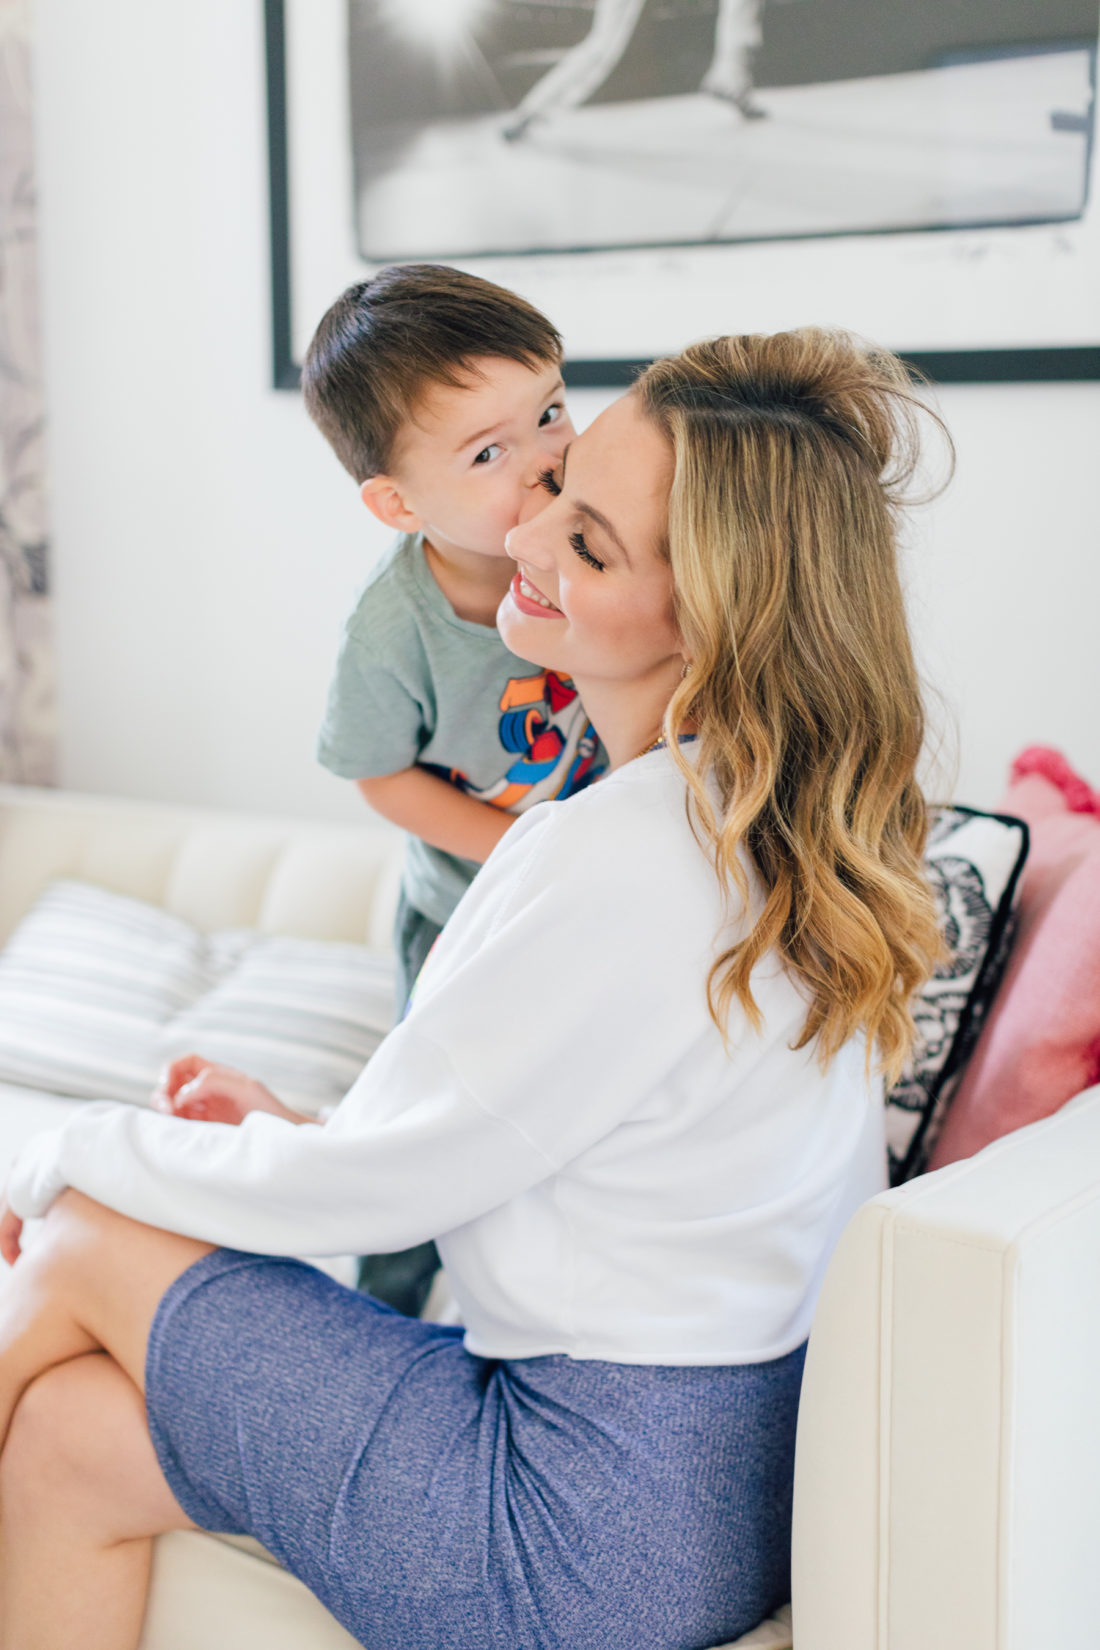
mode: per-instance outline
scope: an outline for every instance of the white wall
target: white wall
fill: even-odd
[[[61,707],[63,784],[99,791],[336,817],[360,817],[357,799],[312,763],[312,744],[341,618],[361,577],[385,542],[293,396],[269,390],[266,164],[260,0],[97,0],[36,0],[38,146]],[[959,446],[958,477],[948,496],[924,512],[912,535],[911,584],[921,652],[961,726],[958,795],[980,805],[994,801],[1009,757],[1025,742],[1057,743],[1100,784],[1100,668],[1094,639],[1100,596],[1096,456],[1100,448],[1100,385],[945,389],[940,402]],[[580,423],[606,399],[593,391],[572,400]]]

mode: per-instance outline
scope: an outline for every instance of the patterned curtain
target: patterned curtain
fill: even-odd
[[[30,0],[0,0],[0,780],[46,785],[54,780],[54,688],[49,615],[44,418],[38,312],[36,203],[32,142],[29,13]]]

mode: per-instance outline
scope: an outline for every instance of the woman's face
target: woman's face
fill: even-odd
[[[545,503],[530,503],[526,519],[509,533],[505,547],[517,564],[517,572],[498,612],[498,627],[508,647],[524,659],[550,667],[581,682],[633,684],[668,679],[670,693],[682,669],[682,643],[673,615],[673,585],[670,567],[663,553],[673,462],[670,444],[640,410],[635,396],[627,395],[602,413],[587,430],[570,443],[557,470],[547,474]]]

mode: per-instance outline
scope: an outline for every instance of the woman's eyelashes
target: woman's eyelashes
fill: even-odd
[[[605,570],[605,564],[594,555],[588,547],[582,533],[578,531],[569,535],[569,541],[576,554],[589,565],[599,571]],[[552,470],[548,469],[540,472],[537,483],[553,497],[560,497],[561,489]]]
[[[582,534],[574,531],[570,536],[569,542],[579,557],[590,566],[599,571],[604,571],[605,565],[589,549]]]

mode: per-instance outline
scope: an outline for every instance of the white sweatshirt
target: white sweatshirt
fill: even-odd
[[[719,942],[723,908],[713,867],[694,838],[685,813],[684,784],[664,749],[630,763],[572,800],[538,805],[508,831],[465,896],[422,973],[413,1005],[326,1124],[295,1125],[255,1112],[239,1127],[175,1119],[134,1107],[97,1102],[30,1144],[14,1167],[8,1200],[20,1216],[40,1216],[66,1185],[136,1219],[224,1246],[281,1255],[390,1251],[436,1236],[473,1353],[512,1358],[552,1353],[632,1363],[729,1364],[779,1357],[806,1337],[823,1268],[838,1232],[859,1203],[885,1186],[881,1084],[865,1079],[863,1045],[853,1041],[822,1074],[810,1050],[792,1052],[807,1006],[774,959],[758,967],[752,985],[765,1022],[758,1036],[735,1009],[727,1050],[707,1011],[705,981]]]

